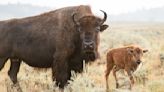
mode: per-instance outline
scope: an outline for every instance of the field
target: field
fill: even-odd
[[[164,61],[164,23],[154,23],[126,22],[111,22],[113,23],[109,23],[109,28],[99,36],[101,36],[100,46],[99,47],[99,51],[101,55],[101,59],[97,60],[96,62],[92,64],[86,65],[83,73],[81,74],[76,74],[72,71],[72,79],[75,81],[68,81],[71,83],[65,88],[65,92],[106,92],[105,77],[104,77],[106,66],[106,54],[109,49],[133,44],[141,46],[141,47],[149,50],[149,52],[145,54],[143,58],[143,62],[141,65],[134,74],[135,76],[135,84],[131,92],[164,92],[164,65],[162,65]],[[23,63],[22,63],[18,77],[19,84],[23,92],[57,92],[59,91],[57,87],[53,90],[53,84],[54,84],[51,79],[52,74],[51,73],[51,69],[39,69],[33,68]],[[5,66],[3,70],[0,73],[0,92],[17,92],[18,88],[13,86],[7,74],[10,64],[9,60]],[[109,87],[111,92],[129,92],[128,88],[129,82],[129,80],[126,73],[119,71],[118,73],[119,81],[122,86],[121,88],[117,89],[115,89],[115,81],[112,72],[109,76]]]

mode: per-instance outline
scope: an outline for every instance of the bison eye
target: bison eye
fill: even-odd
[[[77,29],[78,32],[81,32],[81,28],[79,26]]]
[[[100,27],[99,26],[95,28],[96,33],[97,32],[100,32]]]

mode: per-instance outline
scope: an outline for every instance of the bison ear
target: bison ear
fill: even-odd
[[[148,50],[143,50],[143,54],[144,53],[148,52]]]
[[[100,28],[100,32],[102,32],[109,27],[107,26],[109,25],[103,24],[105,25],[101,25]]]

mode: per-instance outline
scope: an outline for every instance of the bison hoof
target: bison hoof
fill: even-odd
[[[116,88],[119,88],[119,83],[116,83]]]

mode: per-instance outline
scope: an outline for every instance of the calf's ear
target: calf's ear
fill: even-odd
[[[145,53],[149,51],[146,49],[142,51],[144,52],[142,53]]]
[[[102,32],[109,27],[107,26],[109,25],[103,24],[105,25],[101,25],[100,28],[100,32]]]

